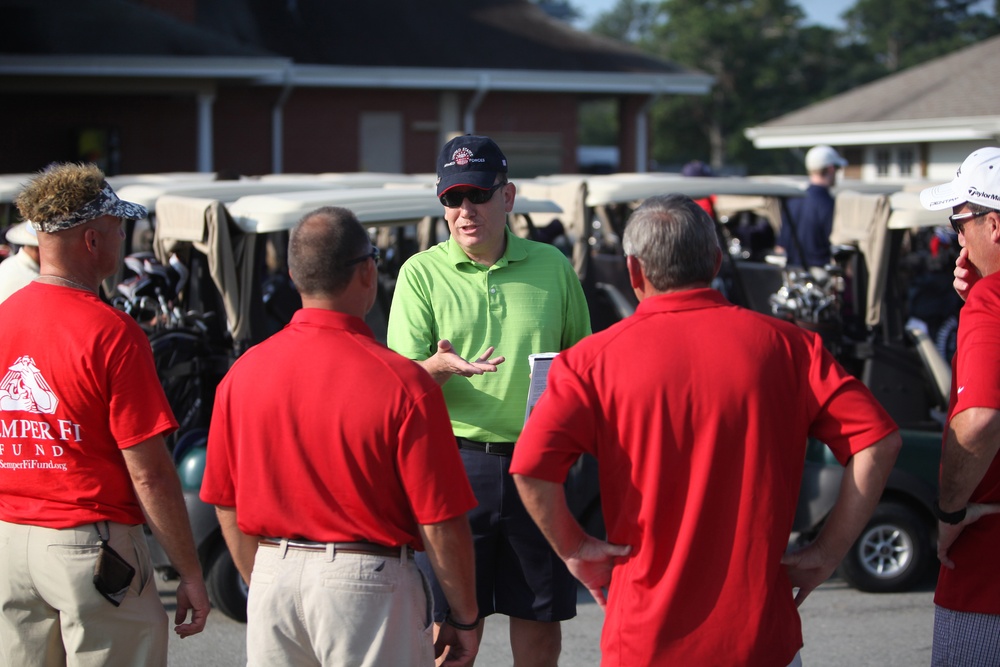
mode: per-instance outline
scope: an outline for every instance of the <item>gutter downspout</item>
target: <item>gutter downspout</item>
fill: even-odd
[[[272,173],[277,174],[282,173],[283,169],[283,110],[293,90],[291,70],[291,65],[287,65],[284,71],[283,76],[284,83],[281,92],[272,109],[271,127],[272,137]]]
[[[208,173],[214,171],[213,162],[213,121],[212,114],[215,98],[214,92],[210,93],[199,93],[197,97],[197,168],[199,172]]]
[[[662,92],[653,92],[636,114],[636,160],[635,171],[638,173],[647,173],[649,161],[648,156],[649,135],[648,120],[649,111],[653,104],[662,96]]]
[[[475,114],[485,97],[490,91],[488,75],[482,74],[480,76],[476,92],[469,104],[466,108],[463,117],[463,129],[466,134],[473,134],[475,131]]]

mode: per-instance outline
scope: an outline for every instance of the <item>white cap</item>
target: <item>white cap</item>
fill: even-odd
[[[977,150],[967,157],[956,173],[956,178],[948,183],[923,190],[920,194],[921,203],[927,210],[940,210],[954,207],[968,202],[994,209],[1000,209],[1000,148],[986,147]]]
[[[28,222],[22,222],[9,227],[6,232],[6,240],[10,243],[21,246],[38,246],[38,239],[35,231]]]
[[[820,145],[812,148],[807,152],[805,159],[805,164],[807,171],[812,172],[819,171],[828,166],[845,167],[848,165],[848,161],[838,154],[836,150],[829,146],[825,145]]]

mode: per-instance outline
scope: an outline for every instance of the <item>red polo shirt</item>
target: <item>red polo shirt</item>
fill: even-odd
[[[440,388],[420,366],[378,344],[367,325],[360,319],[332,311],[303,308],[285,329],[243,354],[218,387],[209,436],[206,472],[200,494],[205,503],[236,508],[238,525],[245,534],[321,541],[370,541],[390,546],[407,545],[423,549],[417,525],[436,523],[463,514],[476,504],[465,474]]]
[[[845,372],[822,346],[819,338],[787,323],[731,305],[715,290],[697,289],[645,299],[631,317],[561,353],[550,370],[547,389],[527,423],[514,454],[510,471],[559,483],[582,451],[597,456],[603,508],[610,543],[632,545],[632,554],[614,569],[601,645],[603,665],[786,665],[802,645],[801,625],[781,556],[786,549],[796,507],[808,435],[828,443],[840,461],[895,431],[896,426],[863,384]]]
[[[976,283],[961,311],[957,350],[954,358],[949,420],[966,409],[980,407],[1000,410],[1000,274],[991,274]],[[994,614],[1000,614],[1000,583],[992,557],[1000,551],[1000,515],[989,515],[966,527],[948,552],[955,565],[954,570],[941,567],[935,595],[935,604],[955,611]],[[993,460],[984,477],[971,496],[971,503],[1000,503],[1000,456]]]

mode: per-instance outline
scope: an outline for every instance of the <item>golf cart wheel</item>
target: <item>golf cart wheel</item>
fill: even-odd
[[[853,587],[865,592],[898,592],[907,590],[919,581],[929,562],[932,547],[927,527],[919,515],[905,505],[886,501],[878,505],[871,519],[841,564],[840,575]]]
[[[243,580],[224,542],[220,542],[213,551],[210,557],[207,573],[205,578],[207,590],[213,606],[227,616],[237,621],[246,623],[247,617],[247,607],[248,587]]]

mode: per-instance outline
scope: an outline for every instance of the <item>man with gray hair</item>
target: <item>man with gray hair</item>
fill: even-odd
[[[526,425],[510,466],[526,506],[556,551],[607,612],[602,639],[602,665],[798,665],[803,633],[796,606],[832,573],[873,513],[901,444],[896,426],[863,384],[841,369],[816,335],[780,320],[732,305],[709,286],[723,259],[713,223],[697,204],[683,195],[648,199],[629,219],[623,241],[631,284],[640,302],[634,315],[562,352],[550,368],[547,388]],[[800,551],[785,553],[795,513],[807,439],[814,436],[827,444],[846,468],[837,503],[816,541]],[[562,484],[571,465],[585,451],[597,457],[608,542],[587,535],[569,512]]]
[[[147,337],[130,316],[103,303],[98,292],[102,281],[117,272],[125,220],[145,217],[144,207],[120,200],[95,165],[53,164],[32,179],[17,197],[17,207],[37,232],[41,269],[37,279],[0,304],[0,367],[7,370],[0,383],[0,659],[9,666],[79,664],[167,665],[167,618],[159,598],[142,523],[147,523],[180,576],[174,629],[182,638],[202,631],[210,609],[178,476],[163,437],[178,427],[160,384]]]

